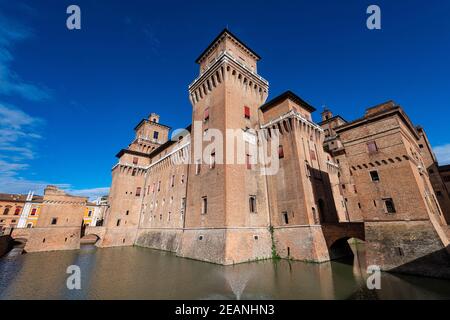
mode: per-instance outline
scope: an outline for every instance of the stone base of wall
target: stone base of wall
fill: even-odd
[[[28,234],[28,239],[24,248],[25,252],[38,252],[47,251],[70,250],[75,250],[80,248],[80,235],[81,231],[79,227],[52,227],[50,228],[34,228],[26,230]]]
[[[450,279],[450,256],[442,243],[431,222],[427,221],[404,221],[400,222],[371,222],[365,223],[366,245],[366,259],[367,265],[378,265],[382,270],[401,273]]]
[[[107,229],[104,233],[104,237],[99,240],[97,244],[98,247],[108,247],[129,246],[133,246],[135,242],[136,238],[137,228],[135,227],[119,227],[117,228],[111,228]]]
[[[180,249],[177,254],[179,256],[224,265],[228,265],[271,258],[271,237],[268,228],[231,228],[229,229],[205,229],[185,230],[182,235],[182,240]]]
[[[148,248],[173,252],[177,253],[181,242],[182,230],[153,229],[139,229],[138,232],[135,243],[135,245]]]
[[[326,243],[321,226],[294,226],[292,227],[278,227],[274,228],[273,234],[276,253],[282,258],[306,261],[319,262],[324,262],[330,260],[329,252]]]
[[[272,242],[271,236],[268,227],[262,228],[227,229],[226,249],[225,264],[227,265],[272,258],[272,254],[271,250]]]
[[[197,229],[193,230],[184,230],[181,239],[181,246],[177,254],[178,256],[198,260],[219,264],[225,264],[225,253],[226,231],[225,229]]]

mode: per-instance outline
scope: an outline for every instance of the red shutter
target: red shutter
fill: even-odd
[[[248,106],[244,106],[244,114],[245,118],[249,119],[250,117],[250,108]]]
[[[284,152],[283,147],[284,146],[280,145],[279,144],[278,153],[280,159],[283,158],[284,158]]]

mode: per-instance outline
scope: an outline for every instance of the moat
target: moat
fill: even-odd
[[[364,253],[364,247],[360,244],[354,258],[319,264],[282,260],[274,261],[268,260],[226,267],[177,257],[172,254],[138,247],[128,247],[101,249],[86,244],[81,250],[22,254],[15,250],[0,259],[0,299],[234,299],[238,298],[243,299],[450,299],[450,281],[383,273],[381,279],[381,290],[370,291],[366,289],[366,267],[361,257]],[[81,269],[81,290],[68,290],[66,286],[66,268],[70,265],[78,265]]]

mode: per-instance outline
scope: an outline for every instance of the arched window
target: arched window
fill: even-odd
[[[8,215],[10,210],[10,206],[6,206],[8,207],[5,207],[3,214],[4,215]]]

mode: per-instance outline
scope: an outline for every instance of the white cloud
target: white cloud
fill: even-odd
[[[29,160],[35,157],[34,145],[37,140],[41,139],[41,135],[39,133],[40,128],[44,122],[41,118],[34,117],[11,105],[5,105],[0,102],[0,159],[11,164],[18,164],[24,160]],[[10,170],[15,171],[19,170],[11,166]]]
[[[109,188],[98,188],[77,190],[70,184],[56,184],[51,182],[38,180],[30,180],[23,177],[22,173],[30,168],[29,161],[36,157],[35,144],[42,138],[39,132],[45,122],[41,119],[33,116],[14,106],[0,102],[0,192],[9,193],[19,193],[23,194],[32,191],[38,194],[42,194],[46,186],[50,184],[55,185],[71,194],[86,196],[92,199],[109,193]],[[30,101],[42,101],[51,97],[48,89],[26,82],[11,69],[11,64],[14,60],[13,50],[16,43],[23,41],[33,36],[33,31],[17,21],[10,19],[0,12],[0,96],[17,96]],[[34,10],[29,7],[22,7],[29,15]]]
[[[435,154],[440,165],[443,165],[450,164],[450,144],[445,144],[447,145],[438,146],[433,148],[433,150]]]
[[[32,36],[32,31],[16,21],[8,18],[0,13],[0,94],[9,96],[18,95],[28,100],[35,101],[39,101],[49,99],[51,96],[48,89],[24,81],[16,73],[12,71],[10,65],[14,58],[12,51],[15,44]]]
[[[33,191],[37,194],[41,194],[42,195],[45,188],[49,183],[44,181],[34,181],[14,176],[3,175],[0,171],[0,193],[6,193],[25,194],[29,192],[29,191]],[[58,187],[63,188],[67,188],[71,185],[64,184],[59,184]]]
[[[109,187],[102,187],[98,188],[75,190],[69,189],[65,191],[73,195],[88,197],[92,200],[99,197],[110,194],[109,193]]]
[[[67,193],[72,195],[79,196],[88,197],[92,201],[99,197],[109,194],[109,188],[105,187],[86,189],[75,189],[72,185],[68,184],[61,183],[57,184],[45,181],[24,179],[16,176],[5,175],[1,170],[4,165],[0,159],[0,193],[4,193],[25,194],[33,190],[36,194],[43,195],[45,187],[49,185],[54,185],[63,190]],[[26,169],[24,168],[12,168],[15,169]],[[15,165],[10,165],[6,164],[9,166],[13,166]]]

